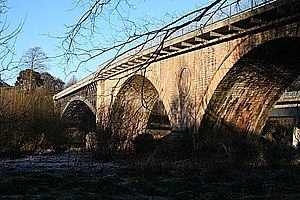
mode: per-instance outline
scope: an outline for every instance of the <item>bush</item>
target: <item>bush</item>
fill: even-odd
[[[19,91],[13,88],[5,89],[1,88],[1,93],[0,122],[1,151],[6,153],[11,152],[29,151],[32,152],[41,150],[43,148],[56,147],[60,147],[63,143],[67,142],[65,133],[64,132],[65,127],[64,124],[54,112],[54,106],[52,96],[46,96],[37,94],[31,95]]]
[[[137,154],[147,154],[152,153],[155,147],[156,142],[153,136],[154,135],[152,135],[148,133],[143,133],[145,134],[138,135],[138,136],[134,138],[133,142],[133,146],[134,150]]]

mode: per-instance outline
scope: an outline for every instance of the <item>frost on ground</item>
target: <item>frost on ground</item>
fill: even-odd
[[[229,167],[228,163],[214,164],[208,163],[206,166],[204,163],[196,168],[191,160],[184,160],[173,162],[169,162],[150,163],[145,159],[141,158],[133,161],[122,161],[102,163],[91,159],[91,155],[87,153],[66,153],[62,154],[41,155],[25,156],[21,158],[8,160],[0,160],[0,199],[156,199],[160,200],[171,199],[282,199],[300,199],[300,181],[299,164],[291,165],[267,167]]]

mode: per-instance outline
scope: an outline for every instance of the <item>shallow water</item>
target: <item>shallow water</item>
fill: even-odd
[[[10,176],[19,174],[20,175],[31,173],[49,173],[53,175],[58,175],[63,174],[69,172],[76,172],[89,173],[98,172],[105,169],[106,174],[113,174],[117,172],[119,167],[118,165],[112,162],[107,163],[103,163],[96,161],[92,159],[90,153],[74,152],[73,153],[51,154],[45,154],[47,155],[40,154],[25,156],[15,159],[6,159],[0,160],[0,180],[2,180],[10,177]]]

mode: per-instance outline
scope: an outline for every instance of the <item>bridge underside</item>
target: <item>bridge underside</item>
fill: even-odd
[[[139,134],[145,133],[147,129],[152,131],[152,133],[156,133],[153,130],[170,130],[170,123],[165,111],[163,103],[159,100],[159,95],[156,89],[153,85],[148,79],[141,75],[134,75],[125,82],[117,95],[112,107],[111,113],[109,117],[109,125],[108,125],[112,132],[113,137],[118,138],[118,139],[123,149],[129,148],[132,143],[132,140]]]
[[[82,132],[86,134],[90,132],[95,132],[96,130],[96,117],[94,113],[92,111],[84,102],[79,100],[75,100],[70,103],[63,114],[62,119],[66,120],[68,122],[68,126],[73,128],[77,128],[80,132]]]
[[[300,75],[300,69],[299,65],[300,61],[300,38],[287,38],[285,39],[278,39],[274,41],[268,42],[254,49],[244,56],[232,67],[218,86],[213,95],[208,106],[202,121],[200,130],[211,136],[222,133],[226,134],[231,133],[245,133],[250,137],[254,136],[254,141],[260,133],[274,105],[283,93],[294,81]]]

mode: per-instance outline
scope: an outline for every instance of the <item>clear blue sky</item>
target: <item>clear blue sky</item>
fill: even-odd
[[[61,45],[60,40],[56,38],[52,38],[46,35],[57,36],[63,36],[67,30],[64,25],[72,25],[78,20],[82,13],[83,9],[79,8],[73,9],[74,0],[7,0],[8,5],[10,8],[8,11],[7,18],[12,28],[16,27],[23,19],[25,22],[24,26],[16,42],[15,47],[16,59],[20,58],[29,48],[40,47],[50,58],[60,53],[57,47]],[[176,11],[177,15],[194,9],[210,2],[209,0],[135,0],[130,1],[136,5],[136,9],[132,10],[130,14],[135,18],[139,18],[143,17],[152,20],[153,18],[162,19],[166,13],[172,14]],[[70,76],[66,76],[62,68],[67,66],[57,66],[58,60],[52,59],[48,64],[50,73],[54,76],[60,78],[66,82],[69,80]],[[97,69],[97,66],[109,58],[104,57],[96,62],[86,63],[90,65],[88,69],[92,71]],[[77,78],[81,79],[88,75],[90,72],[81,67],[75,74]],[[11,84],[15,83],[15,78],[7,81]],[[69,69],[75,69],[77,66],[68,66]]]

